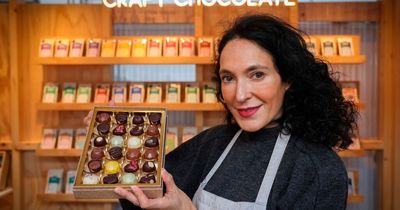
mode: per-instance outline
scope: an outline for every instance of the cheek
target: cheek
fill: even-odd
[[[234,97],[235,93],[235,88],[233,84],[226,85],[222,84],[221,85],[221,90],[222,96],[225,101],[225,102],[229,102],[233,99],[231,98]]]

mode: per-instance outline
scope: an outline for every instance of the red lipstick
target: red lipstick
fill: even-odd
[[[248,118],[252,116],[257,112],[260,107],[261,106],[256,106],[258,107],[252,107],[241,109],[237,109],[240,116],[244,118]]]

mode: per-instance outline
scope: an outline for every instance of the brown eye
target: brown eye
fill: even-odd
[[[264,78],[265,75],[264,72],[255,72],[252,76],[252,78],[258,80]]]
[[[225,75],[221,76],[221,78],[222,82],[227,83],[231,82],[233,79],[233,77],[229,75]]]

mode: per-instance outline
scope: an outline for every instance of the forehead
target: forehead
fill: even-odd
[[[227,43],[221,53],[220,60],[220,68],[225,69],[230,71],[241,70],[246,70],[249,66],[260,65],[266,66],[272,68],[274,67],[273,56],[272,58],[271,54],[257,44],[253,42],[246,39],[239,38],[231,40]]]

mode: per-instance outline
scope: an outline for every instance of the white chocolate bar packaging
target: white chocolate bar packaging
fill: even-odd
[[[63,129],[59,129],[59,132],[57,145],[57,149],[71,149],[73,145],[73,129],[65,128],[61,128]]]
[[[57,137],[57,129],[46,128],[44,129],[43,130],[43,138],[40,147],[42,149],[54,149],[56,145]]]
[[[152,57],[162,56],[162,38],[149,38],[147,44],[147,56]]]
[[[145,88],[144,84],[139,84],[135,83],[130,85],[130,90],[129,103],[142,103],[144,102]]]
[[[43,39],[40,41],[39,50],[39,57],[51,57],[53,56],[54,46],[55,43],[54,39]]]
[[[79,39],[72,39],[70,45],[69,57],[81,57],[83,56],[85,40],[81,38]]]
[[[55,49],[54,57],[66,57],[68,56],[69,48],[69,40],[67,39],[59,39],[61,40],[56,40]]]
[[[147,39],[145,38],[134,38],[132,44],[132,57],[145,57],[147,53]]]
[[[342,56],[353,56],[354,54],[354,47],[353,42],[351,37],[339,37],[338,39],[338,43],[339,55]]]
[[[116,57],[130,57],[131,53],[132,40],[118,40],[117,42]]]
[[[45,83],[44,87],[43,88],[43,93],[42,102],[45,103],[56,103],[58,98],[58,84],[56,83]]]
[[[76,83],[71,83],[71,82],[69,83],[64,83],[63,88],[62,97],[61,102],[64,103],[73,103],[75,102],[76,94]]]
[[[64,169],[49,169],[48,172],[47,177],[46,188],[45,193],[52,194],[60,193],[62,192],[62,188],[63,178]]]
[[[180,95],[181,97],[180,84],[176,83],[171,83],[166,85],[166,103],[179,103],[181,102]]]
[[[101,48],[101,39],[89,39],[91,40],[87,40],[86,49],[86,57],[98,57],[100,56]]]
[[[179,43],[179,56],[190,57],[195,55],[194,52],[195,52],[194,45],[194,38],[192,37],[183,37],[185,38],[180,38]]]
[[[116,45],[117,41],[114,39],[109,39],[111,40],[106,39],[102,41],[101,53],[101,57],[114,57],[115,55]]]

